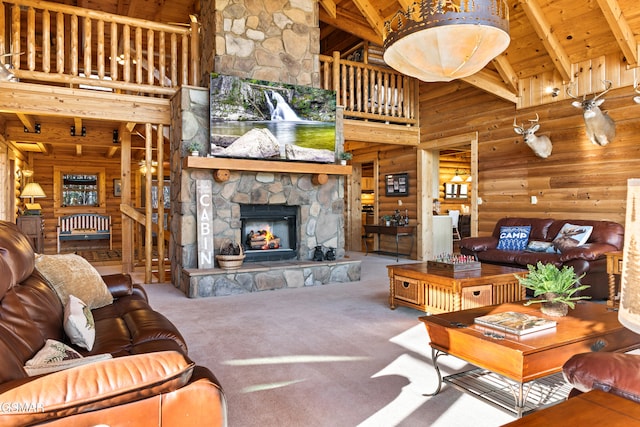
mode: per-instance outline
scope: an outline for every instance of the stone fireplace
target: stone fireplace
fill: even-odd
[[[200,155],[206,155],[209,144],[209,89],[182,86],[171,101],[172,120],[171,129],[171,248],[172,283],[190,297],[218,296],[264,290],[360,280],[360,262],[345,259],[344,212],[345,177],[339,173],[331,174],[320,184],[312,177],[320,172],[300,170],[292,174],[290,166],[265,169],[223,166],[230,174],[221,180],[216,170],[188,164],[186,147],[193,142],[201,145]],[[201,12],[202,85],[209,85],[209,71],[241,77],[320,87],[318,4],[313,0],[256,1],[232,0],[228,2],[203,2]],[[198,268],[196,181],[211,180],[213,216],[207,226],[212,232],[215,253],[227,241],[245,242],[247,231],[242,229],[248,220],[244,207],[255,206],[247,210],[270,210],[274,207],[295,210],[295,230],[289,231],[290,220],[271,218],[273,227],[287,225],[287,231],[275,231],[286,250],[272,249],[249,254],[242,267],[235,271],[216,268]],[[318,245],[325,250],[335,249],[336,261],[312,262],[313,252]],[[341,126],[337,126],[337,140],[342,148]],[[284,260],[272,259],[276,254]],[[283,219],[291,214],[278,215]]]

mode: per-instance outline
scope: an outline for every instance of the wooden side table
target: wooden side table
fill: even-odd
[[[36,253],[42,253],[44,245],[44,220],[42,216],[36,215],[25,215],[17,217],[17,226],[28,238],[33,248]]]
[[[615,277],[616,275],[620,276],[622,272],[623,255],[623,251],[614,251],[612,252],[608,252],[606,253],[608,281],[609,289],[609,299],[606,304],[609,306],[615,306],[615,299],[617,292],[616,281]]]

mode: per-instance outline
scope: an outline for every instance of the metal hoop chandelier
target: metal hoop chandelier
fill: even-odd
[[[404,74],[427,82],[448,81],[469,76],[479,71],[507,48],[510,42],[508,7],[506,0],[422,0],[413,4],[405,11],[401,10],[395,13],[391,19],[385,22],[384,61],[391,67]]]

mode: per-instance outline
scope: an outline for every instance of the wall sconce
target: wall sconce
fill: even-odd
[[[560,89],[556,87],[547,87],[545,90],[546,93],[551,95],[552,97],[556,97],[559,95]]]

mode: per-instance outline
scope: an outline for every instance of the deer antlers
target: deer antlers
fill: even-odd
[[[612,87],[612,81],[610,80],[604,80],[602,81],[605,87],[605,90],[599,94],[595,95],[592,101],[595,101],[610,90]],[[571,84],[567,86],[566,93],[569,97],[576,99],[580,99],[579,98],[571,93],[572,88],[575,87],[575,82],[572,82]],[[583,95],[583,100],[587,99],[586,98],[586,94]]]
[[[524,124],[523,122],[522,126],[518,126],[516,121],[516,117],[514,117],[513,127],[517,129],[519,129],[523,131],[525,130]],[[529,119],[528,121],[534,124],[539,122],[539,116],[537,112],[536,114],[536,119]],[[638,92],[639,93],[640,95],[640,92]]]

